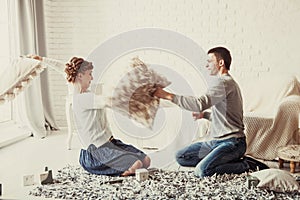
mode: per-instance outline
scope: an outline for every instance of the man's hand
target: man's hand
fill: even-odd
[[[194,119],[194,120],[201,119],[204,117],[204,112],[196,113],[198,112],[193,112],[192,115]]]
[[[154,91],[153,96],[157,96],[156,97],[172,101],[174,96],[174,94],[164,91],[161,87],[157,87],[155,93]]]

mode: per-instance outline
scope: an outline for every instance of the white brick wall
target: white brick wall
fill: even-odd
[[[298,39],[300,34],[300,0],[270,0],[266,1],[256,0],[231,0],[227,1],[215,0],[101,0],[44,0],[46,13],[48,56],[54,58],[66,61],[72,56],[87,56],[98,44],[111,37],[122,32],[143,27],[157,27],[177,31],[193,39],[206,50],[217,45],[222,45],[227,47],[231,50],[233,58],[232,69],[232,74],[239,80],[247,76],[256,78],[265,74],[274,73],[300,73],[298,69],[300,65],[299,52],[300,40]],[[64,79],[55,72],[50,71],[51,89],[54,95],[55,112],[59,126],[66,126],[64,107],[64,96],[67,90]],[[143,55],[150,61],[151,57]]]

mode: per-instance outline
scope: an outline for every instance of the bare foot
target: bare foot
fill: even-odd
[[[132,171],[134,172],[127,170],[125,172],[120,175],[123,176],[129,176],[134,174],[136,172]]]
[[[146,169],[150,166],[151,162],[151,160],[149,156],[147,156],[143,159],[142,163],[143,161],[143,168],[147,168]]]
[[[137,160],[130,168],[122,173],[121,176],[126,176],[133,175],[135,172],[135,170],[143,167],[143,163],[139,160]]]

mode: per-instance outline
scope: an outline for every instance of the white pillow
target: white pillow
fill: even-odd
[[[145,126],[151,129],[153,125],[154,119],[158,109],[159,105],[159,100],[157,97],[153,97],[152,94],[155,90],[156,86],[164,87],[168,86],[171,82],[167,80],[164,76],[160,75],[137,58],[134,58],[133,69],[125,75],[115,89],[112,100],[112,109],[117,111],[131,118]]]
[[[1,71],[4,72],[0,75],[1,79],[0,90],[0,103],[3,103],[7,100],[12,100],[19,92],[23,91],[26,86],[31,82],[31,80],[44,70],[45,67],[40,64],[42,63],[38,60],[33,59],[29,58],[19,58],[14,60],[10,63],[10,65],[5,69]]]
[[[292,175],[288,172],[283,170],[277,169],[267,169],[263,170],[251,173],[251,175],[259,179],[260,183],[256,186],[259,188],[270,190],[277,192],[296,192],[300,191],[300,187],[298,183]]]

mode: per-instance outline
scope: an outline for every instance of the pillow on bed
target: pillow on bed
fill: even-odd
[[[251,175],[259,179],[259,183],[257,187],[277,192],[295,192],[300,191],[300,187],[298,183],[292,175],[291,176],[289,172],[283,170],[277,169],[267,169],[259,171],[252,173],[251,174]]]
[[[151,129],[153,125],[154,119],[159,106],[159,98],[151,96],[155,91],[156,86],[165,87],[172,83],[163,76],[151,69],[144,63],[138,58],[134,58],[132,65],[133,69],[125,75],[115,89],[115,91],[112,100],[112,109],[117,111],[131,118],[140,123],[146,127]]]
[[[14,60],[13,60],[7,68],[3,70],[1,75],[0,96],[0,103],[4,103],[5,101],[12,100],[19,92],[23,91],[26,86],[40,73],[44,70],[45,67],[40,64],[42,63],[38,60],[33,59],[29,58],[19,58]]]

